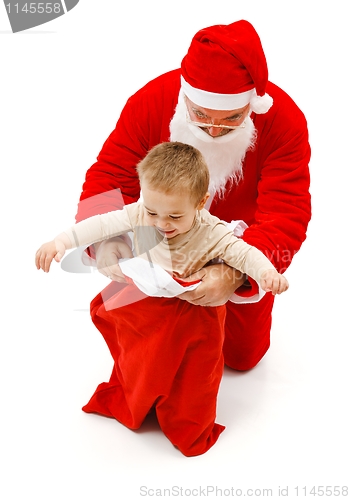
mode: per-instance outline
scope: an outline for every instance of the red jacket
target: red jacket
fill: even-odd
[[[243,167],[244,179],[227,191],[224,199],[214,199],[210,209],[211,213],[226,221],[243,219],[250,227],[244,232],[243,240],[263,251],[280,272],[285,271],[304,240],[311,214],[308,165],[310,157],[307,126],[304,115],[288,95],[275,85],[269,82],[266,91],[274,100],[272,108],[265,114],[251,116],[257,130],[257,140],[254,150],[247,152]],[[128,99],[115,128],[104,144],[95,164],[88,170],[76,217],[77,222],[92,215],[120,208],[117,198],[107,192],[120,188],[125,204],[136,201],[139,197],[140,187],[135,166],[153,146],[161,142],[169,141],[170,134],[169,125],[176,108],[180,87],[180,69],[165,74],[151,81]],[[102,193],[108,193],[83,202],[88,198]]]

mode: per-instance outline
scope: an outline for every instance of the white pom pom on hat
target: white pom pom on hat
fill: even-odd
[[[263,114],[267,112],[271,107],[273,103],[273,99],[272,98],[269,94],[266,93],[262,96],[260,96],[256,95],[251,98],[250,102],[250,106],[251,110],[257,114]]]
[[[187,53],[181,63],[182,87],[188,98],[196,104],[208,109],[225,110],[232,110],[241,108],[250,103],[252,111],[258,114],[266,113],[273,104],[273,100],[266,92],[266,87],[268,80],[268,72],[266,60],[259,36],[252,25],[248,21],[243,20],[227,25],[217,25],[200,30],[193,38]]]

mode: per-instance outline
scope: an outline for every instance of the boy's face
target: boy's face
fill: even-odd
[[[162,236],[170,239],[180,234],[188,232],[191,228],[197,211],[203,208],[209,195],[208,193],[197,207],[195,206],[188,193],[178,194],[167,194],[161,191],[151,189],[146,181],[142,181],[142,187],[143,203],[145,210],[147,224],[151,226],[155,226]]]

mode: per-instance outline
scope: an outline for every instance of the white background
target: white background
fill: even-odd
[[[0,362],[1,377],[0,440],[1,468],[0,497],[6,499],[136,499],[148,489],[183,487],[182,496],[199,497],[198,487],[215,486],[227,497],[230,488],[263,488],[272,488],[277,499],[279,488],[289,487],[288,496],[295,497],[297,487],[349,485],[349,310],[348,217],[349,210],[348,57],[349,43],[346,2],[268,1],[150,1],[83,0],[65,16],[26,32],[12,34],[4,6],[0,4],[1,90],[0,128],[1,196],[2,316]],[[146,422],[139,432],[130,431],[113,420],[84,414],[81,410],[99,383],[108,379],[112,365],[106,346],[91,322],[88,311],[90,301],[108,282],[99,274],[67,274],[56,265],[48,276],[34,268],[34,255],[37,247],[73,222],[85,172],[93,162],[112,129],[127,98],[150,79],[179,66],[196,31],[212,24],[226,24],[243,18],[251,21],[260,35],[268,61],[271,80],[288,92],[305,113],[310,129],[313,214],[306,241],[287,273],[291,289],[276,300],[271,349],[257,368],[247,373],[225,372],[219,397],[217,421],[227,427],[215,446],[205,456],[186,458],[169,443],[154,422]]]

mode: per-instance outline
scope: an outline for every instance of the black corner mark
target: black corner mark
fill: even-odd
[[[79,2],[79,0],[64,0],[42,1],[37,1],[33,2],[24,0],[4,0],[4,3],[11,27],[13,33],[20,32],[51,21],[63,15],[68,11],[75,7]]]
[[[69,11],[75,7],[79,2],[79,0],[65,0],[65,3],[67,11]]]

